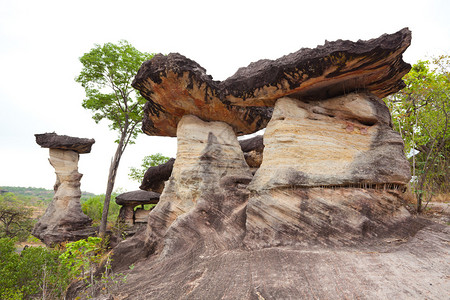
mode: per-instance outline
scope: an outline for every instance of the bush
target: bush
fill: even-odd
[[[15,251],[15,243],[17,239],[2,238],[0,241],[0,299],[24,299],[38,297],[44,299],[53,299],[62,298],[66,288],[70,281],[70,269],[60,262],[60,252],[56,250],[48,249],[44,247],[30,247],[23,250],[20,254]]]
[[[86,200],[81,203],[83,213],[84,213],[92,219],[94,224],[99,224],[101,220],[102,216],[104,202],[105,196],[103,195],[99,195],[97,196],[93,196]],[[119,205],[115,203],[115,195],[113,194],[111,198],[108,214],[108,220],[113,223],[114,223],[117,218],[119,213],[120,207]]]

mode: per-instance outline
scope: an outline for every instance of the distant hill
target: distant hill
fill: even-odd
[[[3,194],[10,192],[14,194],[17,198],[35,203],[48,203],[52,201],[54,195],[54,191],[42,188],[26,187],[0,186],[0,193]],[[96,195],[88,192],[82,192],[81,200],[85,200]]]

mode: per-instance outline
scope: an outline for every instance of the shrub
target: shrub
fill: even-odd
[[[59,255],[59,251],[45,248],[46,247],[30,247],[23,250],[20,254],[15,251],[15,243],[17,239],[2,238],[0,241],[0,299],[24,299],[32,297],[38,297],[44,299],[56,299],[62,297],[70,280],[70,271],[65,265],[60,263]]]
[[[97,196],[93,196],[86,200],[81,203],[83,213],[84,213],[92,219],[94,224],[99,224],[102,218],[102,215],[105,195],[99,195]],[[111,201],[109,208],[108,215],[108,220],[114,223],[118,216],[120,208],[120,206],[113,201]],[[114,200],[116,195],[112,195],[112,200]]]
[[[30,233],[33,226],[31,217],[32,213],[32,210],[24,206],[23,203],[18,202],[14,195],[10,193],[6,193],[4,197],[0,197],[0,238],[6,237],[11,238],[18,237],[22,241],[26,240],[26,239]]]

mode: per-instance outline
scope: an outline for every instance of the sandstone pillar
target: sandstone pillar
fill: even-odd
[[[43,147],[50,148],[49,152],[50,156],[49,160],[51,165],[55,168],[56,180],[54,187],[55,194],[45,213],[34,227],[32,234],[42,240],[45,244],[50,245],[65,241],[74,241],[95,234],[93,230],[89,228],[92,220],[82,212],[80,201],[81,196],[80,181],[83,175],[78,172],[79,153],[89,153],[92,145],[95,141],[91,139],[83,139],[52,134],[36,134],[36,142]]]

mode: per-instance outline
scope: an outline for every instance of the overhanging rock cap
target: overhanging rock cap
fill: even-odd
[[[59,149],[64,150],[71,150],[80,153],[80,154],[85,153],[90,153],[92,145],[95,143],[95,139],[82,138],[74,137],[63,135],[59,135],[55,133],[45,133],[41,134],[35,134],[36,142],[39,145],[43,148]]]
[[[117,196],[115,200],[118,205],[122,205],[133,206],[148,204],[157,204],[159,200],[160,196],[160,194],[155,192],[139,190],[135,190],[137,191],[134,191],[123,193]]]
[[[365,41],[360,40],[356,42],[341,40],[326,43],[314,49],[305,48],[275,60],[261,60],[238,70],[235,74],[224,81],[214,81],[211,76],[206,74],[206,70],[195,62],[177,53],[172,53],[166,56],[159,54],[152,59],[143,63],[132,84],[148,101],[145,106],[143,125],[143,131],[150,135],[175,136],[178,122],[184,114],[192,114],[206,121],[222,121],[232,126],[238,135],[253,133],[265,127],[270,119],[273,107],[277,99],[286,96],[302,99],[324,99],[356,91],[365,90],[381,98],[396,92],[404,87],[402,78],[412,67],[403,61],[402,54],[411,43],[411,32],[407,27],[393,34],[384,34],[378,38]]]

